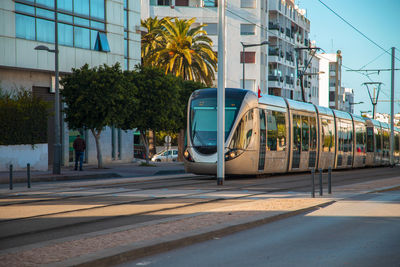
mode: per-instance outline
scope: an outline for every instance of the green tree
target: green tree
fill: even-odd
[[[131,106],[127,113],[123,122],[117,125],[123,129],[131,129],[136,128],[140,133],[140,137],[145,147],[146,161],[149,164],[149,142],[146,133],[149,129],[156,131],[176,129],[177,125],[176,119],[176,113],[181,112],[179,105],[179,80],[172,75],[167,75],[161,70],[157,68],[146,66],[137,66],[134,71],[125,71],[127,89],[129,92],[129,97],[137,101],[136,104]]]
[[[119,124],[124,119],[123,115],[126,114],[126,109],[135,104],[133,97],[126,97],[129,92],[125,91],[124,76],[118,63],[110,67],[106,65],[92,68],[89,68],[87,64],[78,69],[72,69],[72,74],[66,76],[60,81],[64,88],[61,92],[63,101],[67,104],[64,110],[69,128],[74,129],[85,128],[91,131],[95,139],[97,152],[98,168],[103,168],[100,140],[101,133],[105,127]]]
[[[197,18],[193,18],[188,20],[175,18],[173,20],[169,18],[165,18],[159,22],[158,27],[154,27],[152,36],[157,36],[156,41],[152,42],[147,42],[152,44],[154,48],[151,52],[149,52],[143,60],[147,65],[150,63],[163,69],[167,73],[171,73],[184,79],[203,82],[209,86],[211,86],[215,77],[215,72],[217,69],[217,59],[216,54],[212,49],[212,40],[207,36],[207,32],[203,30],[205,24],[195,27],[191,27]],[[151,29],[149,26],[149,35]]]

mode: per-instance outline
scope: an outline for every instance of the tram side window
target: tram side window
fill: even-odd
[[[285,113],[281,112],[275,111],[275,115],[277,124],[278,134],[278,143],[277,148],[278,146],[278,151],[285,150],[286,148],[286,117]]]
[[[286,146],[286,128],[285,113],[277,111],[273,111],[269,110],[267,112],[267,144],[268,150],[273,151],[280,151],[285,150]]]
[[[331,127],[331,123],[333,127],[333,120],[323,119],[321,121],[323,134],[322,138],[323,144],[322,143],[323,151],[326,152],[331,152],[333,147],[333,137],[334,139],[333,130]]]
[[[365,152],[365,133],[364,126],[361,124],[356,126],[356,152]]]
[[[308,122],[309,117],[303,116],[302,117],[302,151],[308,151],[309,149],[309,120]]]
[[[249,144],[251,140],[253,125],[253,110],[249,110],[242,118],[236,129],[231,142],[230,148],[235,149],[246,149]]]
[[[390,148],[390,136],[389,131],[385,129],[384,131],[383,129],[383,138],[384,150],[389,150]]]
[[[382,150],[382,133],[380,129],[377,129],[376,133],[375,131],[376,139],[376,152],[381,152]]]
[[[371,127],[367,127],[367,152],[374,152],[374,148],[373,137],[374,139],[373,128]]]
[[[347,143],[348,151],[351,152],[352,152],[353,144],[353,127],[352,123],[347,123]]]
[[[301,116],[297,115],[293,115],[293,149],[296,150],[300,151],[301,149]]]
[[[316,123],[316,119],[314,117],[310,117],[310,150],[315,150],[317,146],[317,136]]]
[[[399,133],[396,133],[395,136],[395,144],[394,151],[398,153],[400,148],[399,147],[399,143],[400,145],[399,141],[400,135]]]

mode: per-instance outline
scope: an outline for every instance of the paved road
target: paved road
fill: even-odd
[[[340,201],[332,205],[308,214],[294,217],[269,224],[222,238],[194,245],[170,252],[124,264],[120,266],[255,266],[400,266],[400,191],[388,191],[390,192],[362,195],[355,198]]]

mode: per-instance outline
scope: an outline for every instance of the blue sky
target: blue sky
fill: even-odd
[[[328,53],[334,53],[338,50],[342,50],[343,61],[343,65],[352,69],[359,69],[369,62],[374,61],[363,68],[366,69],[391,69],[391,56],[383,51],[386,50],[391,53],[391,47],[396,47],[396,57],[400,59],[400,0],[320,0],[323,2],[356,28],[383,48],[384,50],[381,49],[369,41],[356,31],[349,26],[317,0],[296,0],[296,5],[307,11],[306,17],[310,20],[311,26],[310,39],[316,41],[316,45],[322,48]],[[353,88],[355,95],[355,102],[363,101],[364,104],[355,105],[355,113],[360,115],[360,111],[365,111],[372,110],[372,105],[366,87],[360,84],[370,81],[367,77],[359,73],[346,71],[346,68],[342,68],[342,86]],[[368,75],[374,81],[384,83],[379,96],[379,100],[390,100],[391,80],[390,71]],[[395,71],[395,99],[400,100],[400,71]],[[390,113],[390,103],[386,102],[382,102],[377,104],[377,112]],[[395,104],[395,113],[400,112],[400,101]],[[395,67],[400,69],[400,60],[395,59]]]

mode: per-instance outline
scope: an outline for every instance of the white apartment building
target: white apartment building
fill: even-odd
[[[345,104],[344,106],[345,98],[344,89],[341,85],[341,73],[342,59],[341,52],[339,51],[335,54],[327,54],[323,53],[315,55],[319,58],[319,105],[339,110],[345,110]]]
[[[225,67],[226,87],[242,88],[243,78],[243,60],[245,64],[244,78],[245,82],[245,88],[256,92],[259,86],[263,94],[267,93],[267,52],[268,46],[264,45],[249,47],[245,47],[244,57],[242,44],[259,44],[268,40],[267,36],[268,22],[268,11],[265,0],[230,0],[226,2],[226,17],[225,50],[226,65]],[[218,0],[142,0],[142,20],[151,17],[176,17],[188,19],[196,17],[196,25],[203,24],[207,24],[205,29],[212,40],[214,51],[218,51],[218,34],[217,30],[218,20]]]
[[[1,0],[0,6],[0,85],[3,90],[11,91],[22,87],[45,100],[54,103],[55,71],[55,60],[54,53],[35,50],[38,45],[44,45],[54,50],[55,36],[55,13],[58,18],[59,70],[61,75],[71,72],[71,68],[79,68],[87,63],[91,67],[104,64],[112,65],[119,62],[124,69],[131,68],[140,61],[140,1],[133,0],[58,0],[56,9],[54,0]],[[133,133],[107,128],[102,134],[101,141],[104,163],[114,160],[129,161],[133,160]],[[63,122],[61,126],[62,160],[64,165],[68,165],[72,158],[72,151],[71,142],[78,132],[68,130],[68,126]],[[86,163],[97,163],[95,142],[90,133],[81,132],[87,141]],[[54,137],[54,118],[50,117],[48,123],[48,154],[49,164],[52,164]]]
[[[305,10],[300,9],[294,4],[294,0],[268,0],[269,12],[269,28],[270,32],[269,37],[270,46],[269,47],[268,66],[269,94],[286,97],[291,99],[302,100],[302,96],[300,83],[297,78],[297,67],[303,72],[309,58],[309,50],[303,49],[310,46],[309,34],[310,30],[310,22],[305,16]],[[310,91],[311,85],[310,77],[304,76],[304,87],[305,91]],[[305,93],[306,99],[309,94]],[[305,72],[309,72],[308,68]]]
[[[343,89],[345,96],[345,104],[344,102],[345,111],[349,112],[353,114],[354,114],[354,104],[355,106],[354,99],[354,92],[352,88],[343,88]]]

